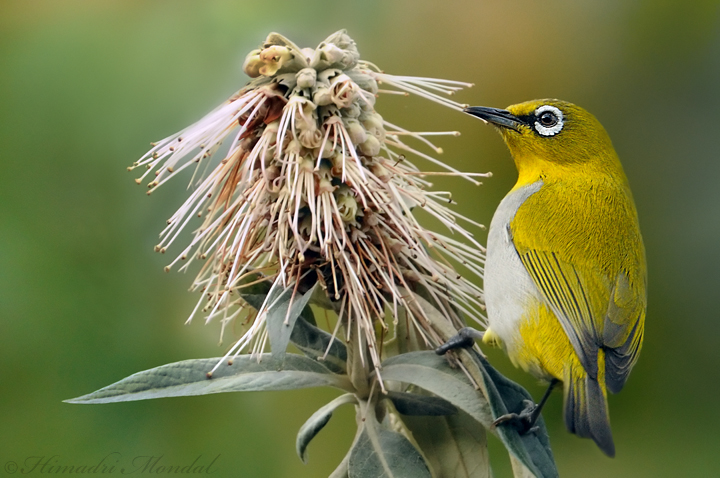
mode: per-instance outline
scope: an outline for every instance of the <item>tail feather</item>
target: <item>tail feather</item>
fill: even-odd
[[[580,367],[573,367],[566,375],[564,382],[564,419],[567,429],[572,433],[585,438],[591,438],[606,455],[614,457],[615,449],[611,431],[605,391],[597,379],[591,377]]]

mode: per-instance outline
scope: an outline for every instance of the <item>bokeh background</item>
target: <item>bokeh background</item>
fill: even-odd
[[[555,396],[544,412],[561,475],[591,477],[720,476],[720,423],[720,187],[720,10],[718,0],[513,1],[469,0],[265,1],[1,0],[0,7],[0,464],[56,454],[58,463],[91,465],[113,452],[127,462],[137,456],[162,456],[165,464],[187,464],[200,455],[205,463],[219,454],[216,476],[269,477],[321,477],[333,470],[352,440],[354,420],[350,407],[340,410],[309,448],[309,464],[303,465],[293,451],[296,430],[314,410],[336,395],[334,390],[233,394],[97,406],[69,405],[60,401],[90,392],[135,372],[172,361],[221,355],[218,324],[183,326],[196,298],[185,292],[193,276],[162,271],[169,258],[152,252],[158,232],[183,197],[185,182],[173,182],[149,198],[124,169],[145,152],[150,141],[160,139],[196,120],[244,84],[241,61],[271,31],[281,32],[302,46],[314,46],[335,30],[347,28],[364,57],[391,73],[474,81],[475,87],[458,95],[459,102],[499,107],[538,97],[557,97],[580,104],[595,114],[610,132],[633,188],[647,248],[649,267],[649,305],[644,351],[624,392],[609,399],[618,457],[609,460],[589,441],[570,436],[562,425],[560,395]],[[380,97],[377,109],[390,121],[415,130],[460,130],[462,137],[441,139],[445,161],[461,169],[495,173],[481,188],[451,177],[435,182],[438,189],[452,189],[460,210],[487,225],[496,206],[515,180],[515,169],[499,136],[478,121],[419,98]],[[502,353],[488,351],[492,363],[539,397],[543,389],[532,378],[514,370]],[[510,476],[509,465],[500,445],[490,444],[496,477]]]

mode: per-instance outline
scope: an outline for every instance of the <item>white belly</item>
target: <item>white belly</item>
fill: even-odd
[[[530,304],[541,300],[540,293],[522,264],[512,241],[510,223],[518,209],[528,197],[540,189],[542,181],[537,182],[511,191],[501,202],[493,216],[489,230],[485,271],[484,289],[490,330],[498,336],[511,356],[519,335],[518,330],[520,323]]]

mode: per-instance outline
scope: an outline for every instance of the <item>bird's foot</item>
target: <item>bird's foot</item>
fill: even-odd
[[[517,429],[520,435],[524,435],[528,433],[533,433],[539,430],[539,429],[535,424],[540,414],[540,406],[532,401],[530,400],[524,400],[523,403],[525,407],[520,413],[508,413],[497,418],[491,425],[494,427],[505,424],[512,426]]]
[[[453,336],[446,342],[437,348],[435,351],[438,355],[443,355],[450,350],[458,348],[473,347],[475,339],[482,339],[484,333],[470,327],[465,327],[460,329],[457,334]]]

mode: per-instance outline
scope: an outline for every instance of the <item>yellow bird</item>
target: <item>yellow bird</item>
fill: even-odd
[[[521,419],[525,421],[525,431],[532,426],[554,385],[562,381],[564,394],[564,421],[569,431],[582,437],[590,437],[608,457],[615,455],[607,404],[607,391],[617,393],[622,389],[641,349],[646,309],[646,261],[636,210],[628,182],[608,134],[596,118],[582,108],[564,101],[546,99],[522,103],[503,110],[484,107],[469,107],[465,112],[493,125],[499,130],[511,153],[519,174],[517,183],[501,202],[493,217],[489,231],[484,285],[489,327],[481,336],[484,343],[501,346],[515,365],[551,384],[543,400],[518,415],[502,417],[497,422]]]

